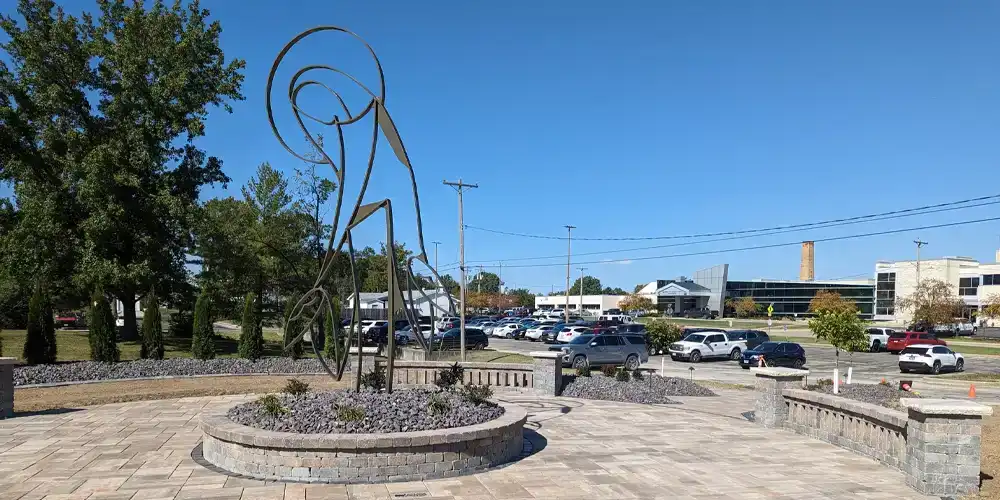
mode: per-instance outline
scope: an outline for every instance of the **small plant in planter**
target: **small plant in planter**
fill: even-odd
[[[633,370],[631,375],[634,380],[642,380],[644,379],[644,375],[642,371],[637,368]]]
[[[617,371],[616,367],[612,365],[601,365],[601,373],[606,376],[610,377],[614,377]]]
[[[364,387],[379,391],[385,388],[386,384],[386,380],[385,367],[378,366],[361,376],[361,385]]]
[[[628,382],[630,379],[630,372],[623,367],[618,367],[615,376],[616,380],[622,382]]]
[[[591,377],[591,369],[589,365],[586,364],[577,368],[576,369],[576,375],[580,377]]]
[[[471,384],[463,386],[461,396],[468,402],[475,405],[480,405],[488,403],[493,394],[492,389],[487,385],[478,385]]]
[[[437,374],[437,379],[434,383],[443,390],[451,390],[454,386],[462,381],[464,376],[464,368],[457,362],[450,366],[450,367],[439,370]]]
[[[288,413],[288,411],[282,404],[281,400],[276,396],[272,394],[268,394],[259,398],[257,402],[261,407],[264,413],[272,417],[277,417]]]
[[[448,412],[451,408],[450,403],[441,394],[432,394],[428,401],[428,410],[431,415],[440,415]]]
[[[364,409],[357,406],[347,405],[336,407],[337,420],[345,422],[357,422],[363,420],[365,417]]]
[[[283,392],[292,396],[300,396],[307,393],[309,390],[309,384],[293,378],[294,379],[289,379],[286,385],[283,390]]]

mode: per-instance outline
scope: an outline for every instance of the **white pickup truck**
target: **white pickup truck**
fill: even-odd
[[[747,350],[746,340],[730,339],[727,333],[723,331],[703,331],[690,334],[680,341],[672,344],[668,348],[672,360],[684,359],[696,363],[706,358],[729,358],[735,360],[741,360],[743,351]]]
[[[879,352],[887,348],[889,338],[896,331],[892,328],[874,327],[867,329],[867,332],[869,340],[869,348],[870,352]]]

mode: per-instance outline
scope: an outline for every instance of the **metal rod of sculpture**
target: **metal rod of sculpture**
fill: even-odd
[[[358,373],[355,379],[355,389],[360,391],[364,352],[360,326],[360,288],[351,231],[380,209],[385,211],[389,332],[387,336],[386,391],[392,390],[395,343],[394,318],[397,309],[401,309],[418,345],[429,352],[433,345],[433,325],[431,340],[424,338],[416,314],[413,288],[430,305],[432,326],[437,312],[448,313],[437,301],[442,292],[447,296],[449,309],[454,312],[455,304],[449,292],[443,289],[435,290],[433,301],[422,289],[413,270],[414,261],[420,262],[434,277],[434,283],[440,283],[440,277],[430,264],[425,249],[418,193],[415,175],[399,134],[385,106],[385,84],[382,66],[372,47],[354,32],[335,26],[320,26],[300,33],[287,44],[275,59],[268,77],[266,92],[266,109],[273,134],[288,152],[302,161],[329,165],[337,181],[336,198],[332,227],[324,258],[312,288],[297,301],[289,315],[288,325],[300,325],[302,330],[290,340],[286,348],[303,341],[304,334],[312,325],[320,323],[325,315],[334,316],[334,301],[343,297],[333,297],[327,289],[335,272],[335,258],[346,246],[354,300],[352,318],[346,334],[338,318],[334,318],[327,342],[333,342],[334,366],[332,370],[314,341],[312,348],[323,368],[329,375],[339,381],[347,367],[353,332],[358,349]],[[291,48],[309,35],[329,31],[346,34],[361,42],[371,56],[377,69],[379,85],[377,94],[351,75],[335,67],[324,65],[308,65],[301,68],[292,76],[288,88],[288,98],[298,127],[320,157],[312,158],[296,153],[282,137],[275,122],[271,98],[275,75],[282,61]],[[403,299],[395,243],[391,201],[387,198],[363,205],[373,166],[380,130],[399,162],[408,170],[416,216],[417,251],[405,261],[404,273],[408,300]],[[346,146],[344,142],[344,127],[357,123],[373,111],[372,141],[360,190],[343,233],[339,238],[337,232],[343,204],[346,163]],[[312,70],[324,70],[345,76],[371,97],[359,114],[351,112],[341,93],[316,80],[299,80]],[[298,103],[299,92],[310,86],[317,86],[329,92],[338,102],[345,117],[334,113],[331,120],[320,119],[302,110]],[[334,127],[339,148],[338,161],[332,159],[308,129],[303,117],[322,125]]]

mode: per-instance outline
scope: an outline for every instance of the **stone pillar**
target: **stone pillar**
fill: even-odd
[[[401,350],[400,355],[397,359],[408,361],[427,361],[427,352],[422,349],[409,347],[402,347]]]
[[[529,353],[533,360],[533,388],[536,394],[547,396],[560,396],[562,389],[562,352],[550,351],[538,351]]]
[[[901,399],[900,404],[908,409],[906,448],[906,462],[903,467],[907,484],[922,494],[936,496],[973,495],[979,491],[982,423],[982,418],[992,414],[992,407],[965,400],[925,399]]]
[[[13,370],[14,366],[17,362],[17,358],[0,358],[0,419],[10,418],[13,417],[14,388],[13,375]]]
[[[788,415],[788,404],[784,401],[783,393],[784,389],[795,389],[801,387],[803,379],[809,374],[809,370],[799,370],[790,368],[764,367],[758,368],[754,367],[750,369],[755,375],[755,390],[758,392],[754,408],[754,421],[767,428],[778,428],[783,427]]]
[[[349,358],[347,371],[351,372],[351,388],[354,388],[354,381],[359,377],[373,370],[378,349],[377,347],[363,347],[362,351],[363,355],[362,359],[363,365],[362,371],[359,373],[357,369],[358,365],[358,347],[351,347],[349,351]]]

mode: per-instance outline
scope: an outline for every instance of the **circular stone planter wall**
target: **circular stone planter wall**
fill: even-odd
[[[498,418],[478,425],[437,430],[378,434],[304,434],[270,431],[237,424],[231,421],[225,413],[206,415],[202,417],[203,443],[203,457],[210,463],[227,471],[259,479],[325,483],[371,483],[418,480],[471,474],[512,461],[521,454],[523,443],[523,428],[527,415],[526,409],[513,404],[499,403],[506,411]]]

